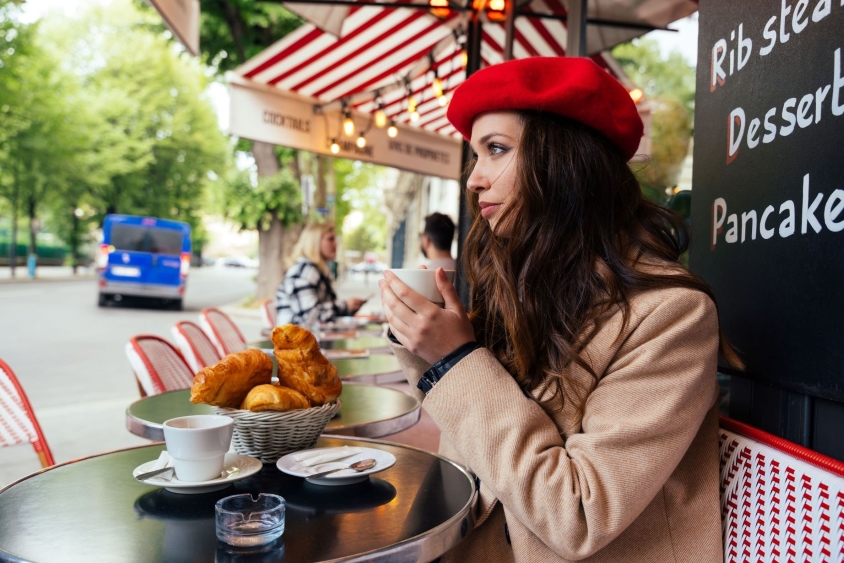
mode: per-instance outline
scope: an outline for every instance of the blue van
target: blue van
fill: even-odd
[[[112,300],[119,301],[125,296],[150,297],[160,299],[177,309],[181,309],[190,265],[191,251],[191,227],[184,222],[155,218],[112,214],[105,217],[103,228],[103,238],[98,259],[99,283],[99,306],[106,306]]]

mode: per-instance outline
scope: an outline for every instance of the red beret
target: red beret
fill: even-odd
[[[635,104],[626,89],[613,77],[589,59],[568,57],[533,57],[505,62],[479,70],[464,82],[455,90],[447,112],[448,119],[466,139],[470,139],[473,120],[482,113],[499,110],[534,110],[551,112],[582,123],[602,133],[619,148],[628,160],[636,153],[643,131],[643,125]]]

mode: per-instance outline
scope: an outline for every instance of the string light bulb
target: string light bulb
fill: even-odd
[[[443,85],[442,81],[439,77],[435,75],[435,77],[432,83],[432,89],[435,96],[439,98],[443,96]]]
[[[408,99],[408,105],[407,109],[410,114],[416,113],[417,107],[417,102],[415,98],[411,95]]]
[[[410,114],[410,118],[411,122],[415,122],[419,120],[420,116],[421,115],[417,112],[419,111],[415,111]]]
[[[629,92],[630,96],[634,103],[638,103],[643,97],[643,92],[640,88],[635,88]]]
[[[398,135],[398,130],[394,122],[392,120],[387,130],[387,133],[390,138],[394,138]]]
[[[330,151],[334,154],[338,154],[340,150],[340,147],[336,140],[337,139],[332,139],[330,146]]]
[[[374,121],[377,128],[384,128],[387,123],[387,116],[382,107],[380,105],[379,108],[376,112]]]
[[[350,113],[347,110],[346,116],[343,122],[343,129],[346,136],[352,136],[355,131],[355,125]]]
[[[366,140],[363,133],[360,133],[360,134],[357,139],[356,142],[357,147],[363,149],[366,145]]]
[[[490,21],[499,22],[506,20],[506,0],[489,0],[487,12],[487,17]]]
[[[443,95],[438,98],[439,105],[440,107],[444,107],[448,104],[450,100],[449,100],[448,96]]]
[[[464,49],[461,53],[461,64],[465,69],[468,65],[468,52]]]
[[[431,8],[430,12],[435,16],[441,18],[445,18],[450,15],[449,4],[448,0],[429,0],[429,5]]]

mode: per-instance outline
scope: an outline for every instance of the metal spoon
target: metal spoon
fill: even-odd
[[[352,469],[359,472],[367,470],[375,466],[377,462],[376,460],[371,458],[358,461],[348,466],[330,470],[307,476],[306,478],[310,479],[323,477],[329,474],[347,469]]]
[[[143,482],[144,481],[153,477],[172,471],[174,471],[174,466],[169,466],[171,467],[167,467],[149,472],[143,473],[135,476],[136,480]]]

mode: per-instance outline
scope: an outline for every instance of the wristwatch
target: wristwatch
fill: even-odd
[[[469,354],[483,346],[480,343],[473,341],[464,344],[442,358],[423,374],[417,384],[417,388],[422,391],[427,395],[437,383],[445,376],[447,372]]]

